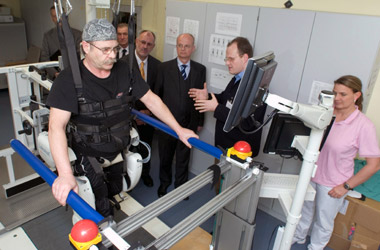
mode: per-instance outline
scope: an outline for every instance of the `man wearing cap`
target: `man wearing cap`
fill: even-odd
[[[176,132],[182,142],[191,147],[187,141],[191,137],[198,137],[195,133],[180,126],[161,99],[150,90],[148,85],[139,77],[133,76],[135,82],[130,82],[129,68],[127,63],[121,60],[116,60],[116,54],[119,48],[115,29],[106,19],[94,19],[86,24],[83,31],[81,47],[85,56],[79,65],[82,83],[75,85],[73,72],[69,69],[63,70],[54,83],[46,103],[50,108],[49,133],[49,141],[52,155],[58,171],[58,178],[53,182],[52,189],[53,195],[61,205],[65,205],[69,190],[79,191],[68,156],[68,142],[75,152],[77,159],[73,167],[75,174],[84,175],[89,179],[94,193],[96,210],[104,216],[113,215],[113,210],[109,198],[121,191],[122,185],[122,162],[99,170],[100,163],[106,160],[112,162],[116,156],[127,148],[130,139],[129,133],[131,118],[130,113],[130,106],[133,99],[140,99],[152,113],[159,118]],[[66,129],[70,130],[66,138]]]

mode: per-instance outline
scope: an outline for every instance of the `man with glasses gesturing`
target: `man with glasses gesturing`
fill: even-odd
[[[82,82],[81,86],[75,86],[73,74],[70,69],[63,70],[54,83],[47,100],[47,105],[50,106],[49,135],[50,149],[58,171],[58,178],[53,182],[52,189],[53,195],[61,205],[65,205],[69,190],[79,191],[74,175],[85,175],[89,180],[94,193],[96,210],[105,217],[114,214],[109,199],[122,190],[122,176],[123,161],[99,170],[100,162],[106,160],[111,162],[129,146],[131,118],[130,107],[135,98],[141,100],[151,112],[174,130],[185,145],[191,147],[187,140],[191,137],[198,137],[194,132],[179,125],[167,107],[158,96],[149,90],[149,86],[136,74],[134,83],[130,81],[129,66],[125,61],[116,60],[116,54],[119,49],[115,29],[106,19],[94,19],[86,24],[83,31],[81,44],[85,57],[79,64]],[[76,154],[77,159],[72,170],[68,155],[68,143]],[[66,128],[69,128],[68,141],[66,137]]]
[[[215,132],[215,145],[225,149],[232,147],[238,141],[243,140],[248,142],[251,146],[253,156],[257,156],[260,150],[261,130],[252,134],[246,134],[240,131],[238,127],[233,128],[230,132],[226,133],[223,129],[241,80],[244,74],[248,61],[253,55],[253,49],[247,38],[241,37],[237,37],[229,42],[227,46],[225,62],[230,74],[235,75],[228,84],[225,90],[218,94],[208,94],[207,86],[205,83],[203,89],[191,88],[188,95],[195,101],[195,109],[202,113],[210,111],[213,112],[216,119]],[[263,105],[254,112],[254,119],[258,122],[262,123],[267,105]],[[249,116],[248,118],[242,121],[241,125],[245,130],[250,131],[254,130],[257,126]]]

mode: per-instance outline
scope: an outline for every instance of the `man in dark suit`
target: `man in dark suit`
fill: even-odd
[[[117,59],[120,59],[127,56],[129,54],[128,37],[128,24],[126,23],[119,23],[117,27],[117,40],[119,44],[120,48],[116,56]]]
[[[203,89],[190,89],[189,96],[196,101],[195,108],[201,112],[213,111],[216,119],[215,134],[215,145],[225,149],[232,147],[238,141],[243,140],[248,142],[251,146],[253,156],[257,156],[260,150],[261,130],[252,134],[246,134],[240,131],[238,127],[233,128],[229,133],[223,132],[223,128],[230,110],[241,79],[243,77],[249,58],[253,56],[253,48],[247,39],[242,37],[237,37],[228,43],[226,53],[225,61],[230,74],[234,75],[224,91],[219,94],[210,93],[210,98],[207,90],[207,86],[205,83]],[[247,131],[251,131],[255,129],[258,121],[262,124],[266,108],[265,104],[254,112],[254,120],[249,117],[242,121],[241,124],[242,128]]]
[[[141,31],[136,39],[136,45],[134,65],[140,72],[141,77],[149,84],[151,90],[154,90],[156,78],[157,78],[158,66],[162,63],[157,59],[150,55],[151,52],[155,46],[155,35],[152,31],[146,30]],[[154,133],[154,129],[151,125],[146,124],[140,120],[136,120],[139,134],[141,140],[147,143],[152,146],[153,135]],[[154,185],[153,180],[150,175],[150,162],[148,162],[143,164],[142,174],[141,178],[146,186],[151,187]],[[141,101],[136,101],[136,109],[145,114],[150,115],[152,114]],[[139,151],[142,155],[144,159],[148,154],[146,147],[140,145]]]
[[[194,102],[187,94],[190,88],[201,88],[205,82],[206,72],[206,68],[202,65],[190,59],[193,52],[195,51],[194,38],[191,34],[186,33],[178,36],[176,46],[178,58],[162,63],[159,67],[157,80],[155,88],[155,92],[159,95],[181,125],[196,132],[200,130],[203,125],[203,115],[194,109]],[[168,186],[172,184],[172,162],[175,152],[176,154],[175,179],[174,184],[176,188],[184,183],[188,180],[188,167],[190,156],[190,150],[183,143],[168,135],[161,132],[159,136],[160,176],[160,186],[158,190],[158,196],[160,197],[166,194]]]

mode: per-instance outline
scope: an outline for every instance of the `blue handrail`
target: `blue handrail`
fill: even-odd
[[[18,140],[15,139],[10,142],[11,146],[40,176],[51,186],[57,177],[55,173],[53,172],[40,160],[26,147]],[[70,191],[66,202],[84,219],[89,219],[97,223],[98,223],[105,218],[95,210],[89,205],[77,194],[73,191]]]
[[[51,186],[57,177],[55,173],[53,172],[26,147],[19,141],[14,139],[10,143],[12,148],[23,157],[30,166]],[[78,195],[74,191],[70,191],[66,202],[84,219],[89,219],[97,223],[98,223],[105,218],[95,210],[89,205]],[[160,121],[133,109],[132,112],[135,115],[141,120],[162,131],[178,139],[178,135],[169,127],[165,124]],[[193,146],[198,149],[218,159],[219,159],[223,153],[221,150],[213,146],[198,139],[194,138],[189,138],[188,142]]]
[[[140,112],[134,109],[133,108],[132,113],[132,114],[136,115],[139,119],[149,124],[154,127],[159,129],[164,132],[178,139],[178,135],[168,126],[162,122],[154,118]],[[202,141],[196,138],[189,138],[188,142],[193,146],[198,149],[206,153],[207,153],[216,158],[219,159],[223,153],[220,149]]]

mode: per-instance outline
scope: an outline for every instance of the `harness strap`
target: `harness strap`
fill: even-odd
[[[214,164],[207,168],[210,169],[212,172],[213,170],[213,178],[211,186],[211,189],[217,185],[220,179],[221,175],[221,170],[219,166],[220,165]]]
[[[73,147],[73,150],[89,157],[111,157],[115,156],[115,152],[109,152],[99,151],[92,148],[87,147],[80,144],[73,144],[72,149]]]
[[[109,117],[106,120],[102,121],[102,123],[105,127],[109,128],[115,125],[123,122],[124,121],[129,120],[130,116],[125,112],[118,115],[116,114]]]
[[[123,97],[109,100],[104,102],[100,102],[82,103],[79,106],[79,108],[81,113],[89,113],[99,111],[107,110],[111,110],[117,108],[123,107],[128,105],[129,108],[130,103],[134,101],[134,97],[130,96],[125,96]]]
[[[61,25],[60,26],[58,22],[57,25],[57,32],[58,36],[59,44],[60,49],[64,68],[68,68],[70,65],[69,66],[69,61],[68,57],[67,50],[65,42],[65,39]]]
[[[100,134],[112,132],[112,134],[115,133],[122,132],[127,129],[124,128],[129,125],[129,122],[128,121],[124,121],[120,123],[117,123],[117,126],[111,126],[107,127],[105,126],[101,126],[85,124],[77,124],[76,127],[76,131],[80,132],[80,133],[85,135]],[[130,133],[127,131],[124,133],[128,135]]]
[[[135,82],[134,75],[133,73],[134,69],[133,64],[134,66],[134,59],[135,55],[134,50],[135,52],[135,46],[134,42],[135,38],[135,30],[136,18],[134,10],[134,6],[135,5],[131,6],[133,11],[131,11],[130,16],[128,23],[128,44],[130,53],[128,55],[129,68],[131,87]]]
[[[62,25],[63,33],[65,40],[69,62],[72,73],[75,86],[77,90],[77,96],[81,96],[82,94],[82,83],[80,71],[79,66],[78,59],[76,51],[76,47],[73,35],[70,28],[66,14],[62,14],[62,21],[61,19]]]
[[[73,123],[78,127],[82,125],[102,126],[104,130],[105,129],[109,128],[128,119],[129,119],[129,114],[126,113],[128,112],[122,112],[124,113],[115,114],[111,116],[100,118],[89,117],[77,116],[76,117],[72,119]]]
[[[90,163],[94,170],[97,174],[104,174],[103,170],[101,166],[101,163],[94,157],[87,157]]]
[[[112,24],[115,28],[117,31],[117,27],[119,22],[120,8],[121,0],[116,1],[116,0],[114,2],[113,8],[112,6],[113,17]],[[117,8],[116,6],[117,3]]]
[[[120,131],[114,132],[112,136],[108,133],[95,133],[93,134],[89,133],[81,136],[79,135],[80,140],[75,142],[79,143],[80,142],[91,145],[92,144],[93,144],[116,143],[116,146],[124,147],[128,146],[126,145],[124,146],[123,140],[119,138],[124,137],[128,140],[128,136],[129,136],[128,132],[125,132],[125,129],[120,129]]]

